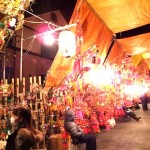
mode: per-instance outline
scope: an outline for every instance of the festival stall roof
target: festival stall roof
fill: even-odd
[[[94,45],[96,45],[102,64],[108,63],[113,64],[121,64],[124,60],[126,64],[129,57],[133,64],[141,69],[149,70],[150,66],[149,64],[150,54],[149,50],[150,46],[150,1],[148,0],[87,0],[78,0],[73,13],[70,23],[71,24],[75,23],[80,20],[77,25],[81,25],[82,30],[82,34],[84,41],[81,46],[79,51],[75,57],[70,58],[66,58],[61,55],[59,51],[56,56],[54,61],[47,74],[46,83],[45,87],[51,87],[59,85],[70,71],[71,71],[74,61],[79,54],[82,55],[82,53],[86,51]],[[77,33],[76,27],[70,29]]]

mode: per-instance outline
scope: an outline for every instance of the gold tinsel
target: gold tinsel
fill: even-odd
[[[7,39],[7,37],[11,35],[15,31],[20,29],[24,23],[24,10],[28,8],[34,1],[35,0],[1,0],[0,3],[0,25],[1,23],[0,32],[0,50],[2,50],[6,39]],[[9,28],[9,23],[11,22],[12,18],[14,18],[18,21],[16,21],[16,25],[12,28],[14,29]]]

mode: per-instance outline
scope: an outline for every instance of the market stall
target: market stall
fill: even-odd
[[[125,37],[120,36],[124,31],[133,29],[145,25],[149,24],[150,1],[144,1],[144,2],[132,0],[132,2],[138,11],[135,13],[130,4],[124,0],[122,1],[116,1],[110,0],[106,4],[106,1],[78,0],[73,14],[70,23],[67,27],[61,27],[54,29],[54,31],[59,30],[59,50],[46,76],[45,86],[41,88],[41,84],[30,83],[30,91],[17,94],[17,100],[12,96],[11,89],[7,84],[1,84],[1,140],[6,140],[8,132],[9,126],[7,122],[7,115],[10,115],[12,109],[17,105],[22,105],[31,109],[36,124],[36,128],[40,129],[45,135],[45,140],[42,146],[50,148],[56,146],[55,150],[61,148],[65,150],[69,148],[70,139],[68,134],[64,130],[63,126],[64,122],[64,111],[69,108],[75,110],[76,118],[75,122],[83,129],[85,133],[101,133],[101,126],[105,130],[109,130],[116,125],[116,120],[124,115],[122,107],[126,101],[132,104],[133,102],[139,102],[139,97],[144,93],[148,92],[150,87],[149,66],[149,40],[150,34],[146,33],[130,37]],[[6,2],[0,3],[0,12],[2,12],[0,25],[1,39],[0,43],[1,49],[8,38],[12,35],[14,31],[21,27],[23,23],[23,10],[27,8],[33,1],[27,1],[24,3],[21,1],[13,2],[13,1],[7,4],[11,7],[6,8]],[[131,10],[130,15],[125,13]],[[14,16],[18,18],[16,23]],[[140,18],[136,17],[140,15],[142,16]],[[126,5],[125,9],[122,8]]]

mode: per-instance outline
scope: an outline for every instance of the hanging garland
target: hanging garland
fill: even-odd
[[[34,1],[35,0],[1,0],[0,5],[0,50],[2,49],[4,44],[5,44],[6,39],[13,34],[14,31],[19,30],[22,26],[24,22],[24,10],[28,8]]]
[[[16,16],[20,10],[23,10],[28,8],[31,3],[33,3],[34,0],[8,0],[10,1],[5,0],[1,0],[0,5],[0,12],[4,14],[6,14],[12,16]]]

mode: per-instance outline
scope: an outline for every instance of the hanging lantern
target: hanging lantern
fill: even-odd
[[[62,55],[67,58],[70,57],[74,56],[76,52],[76,45],[75,34],[73,32],[69,31],[62,31],[59,36],[59,50]]]

